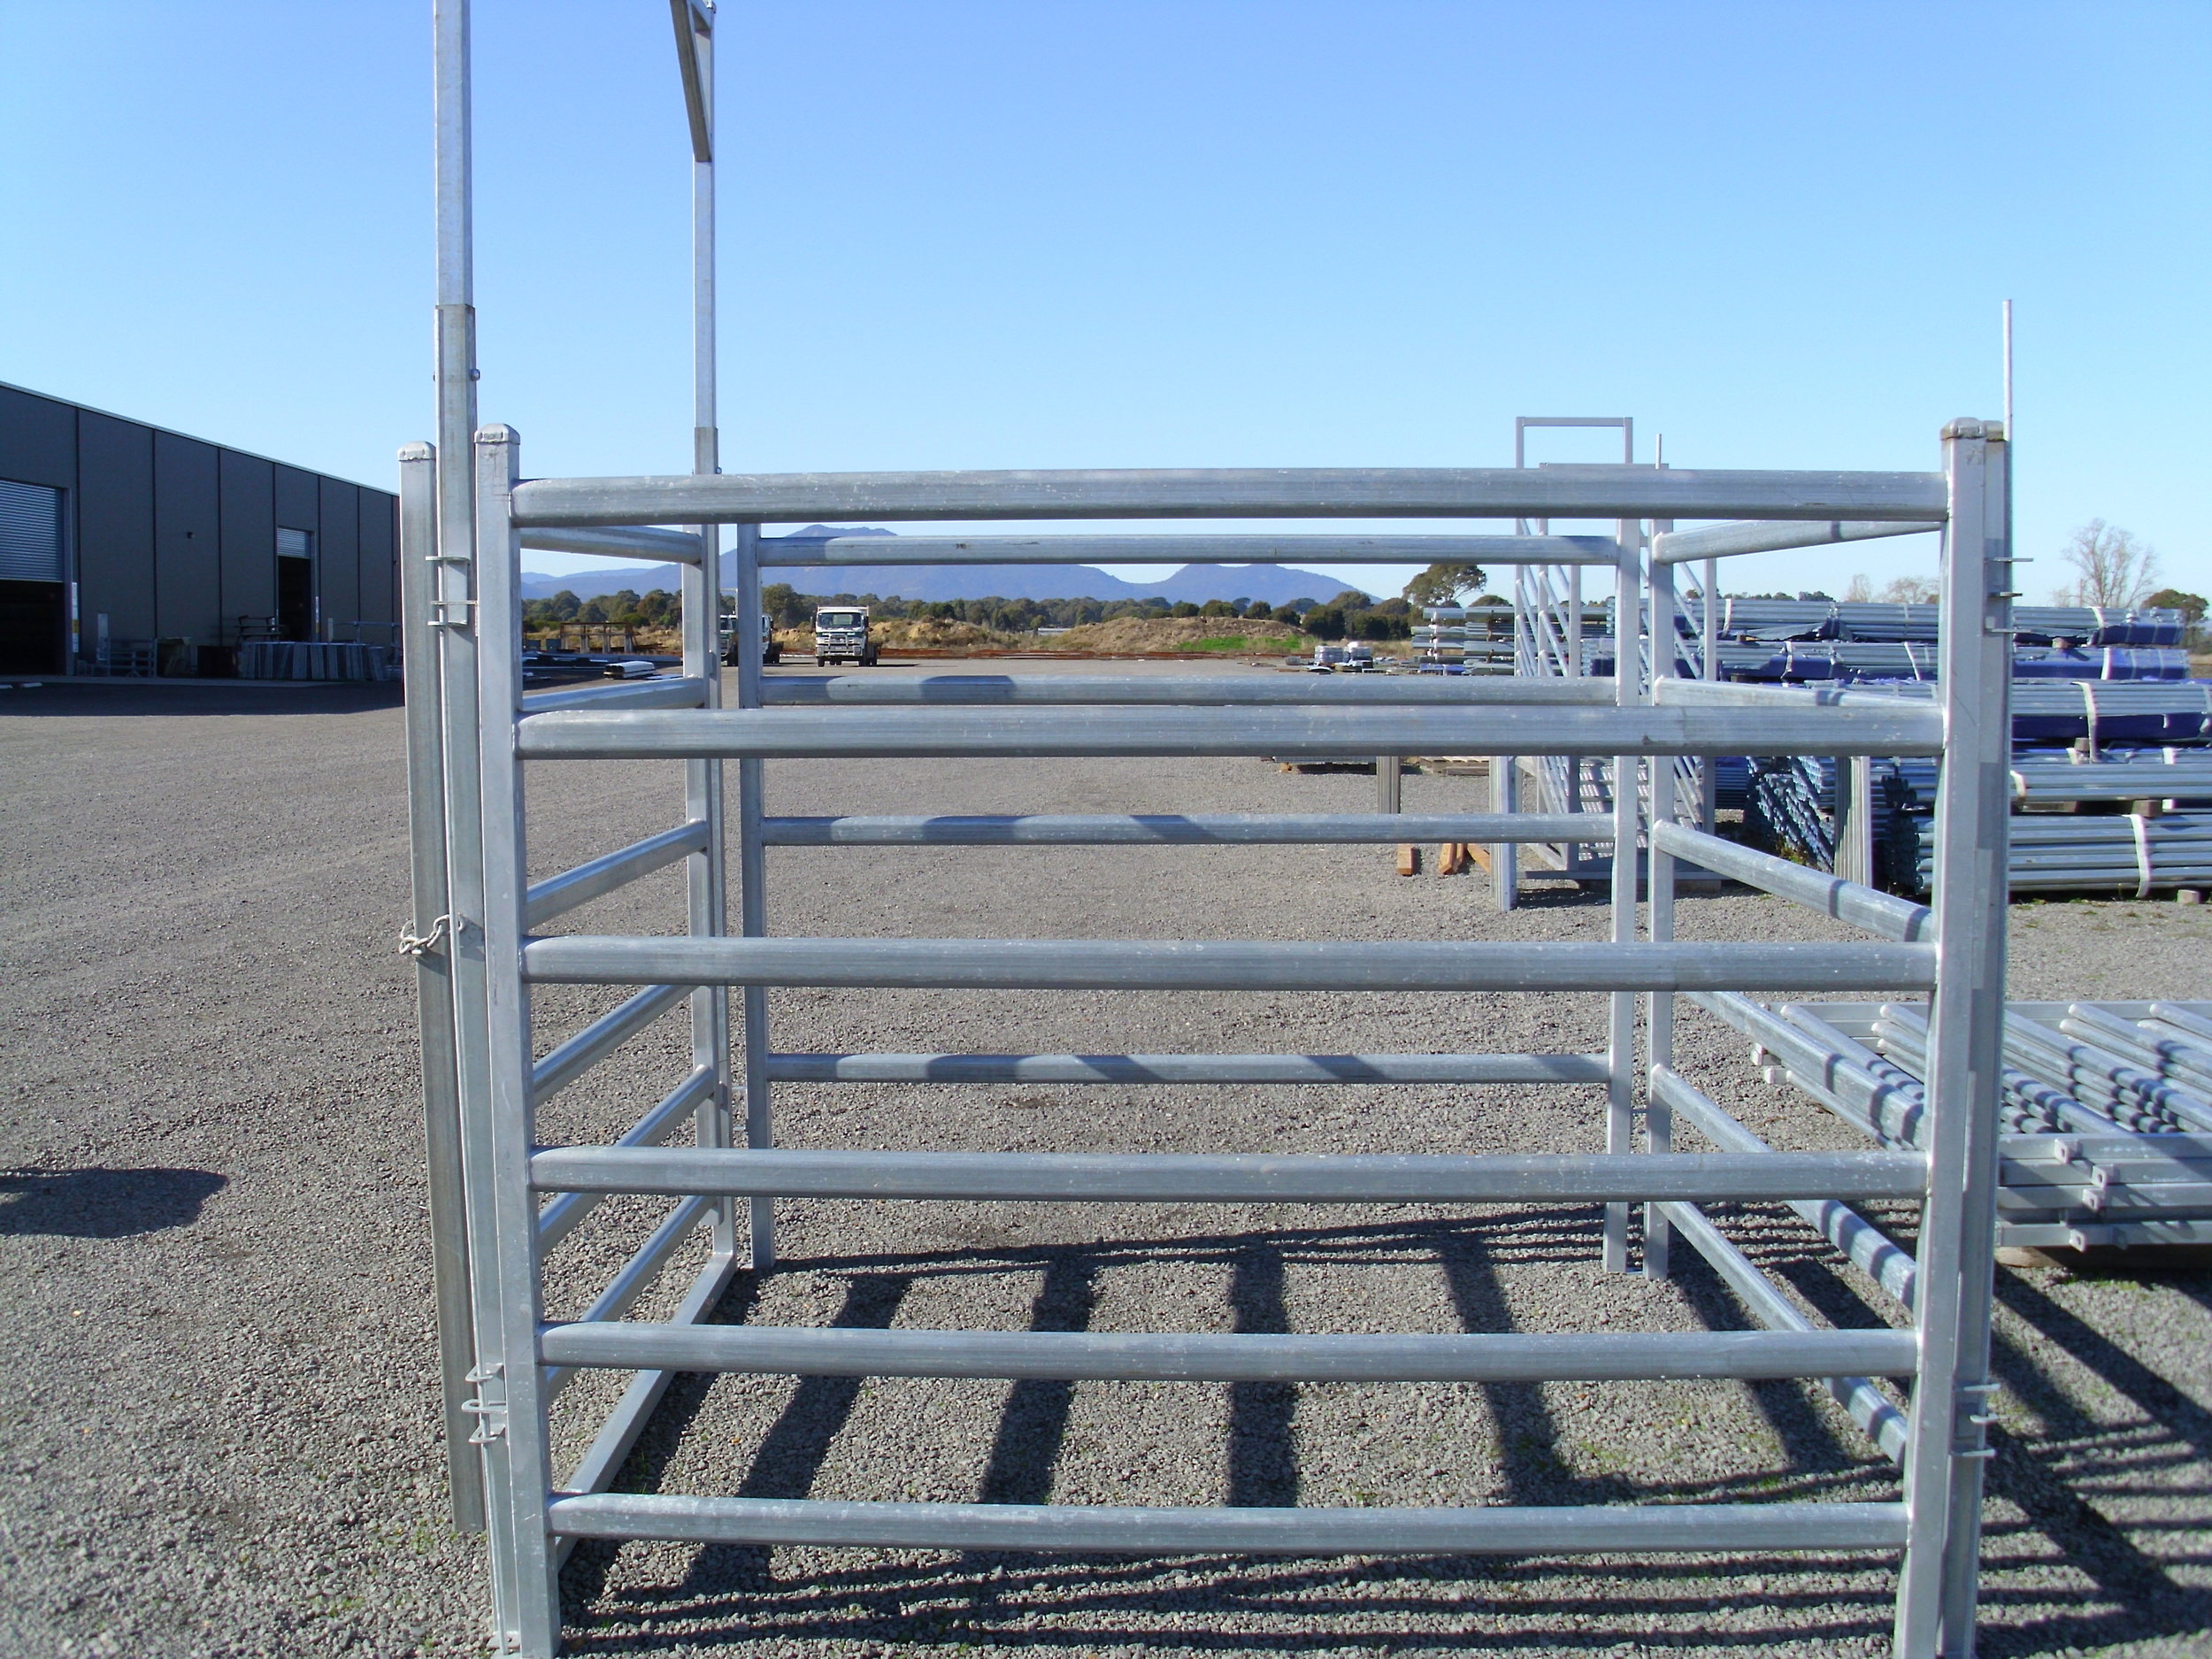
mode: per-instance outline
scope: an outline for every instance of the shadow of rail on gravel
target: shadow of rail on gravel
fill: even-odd
[[[570,1652],[657,1652],[700,1642],[857,1642],[1065,1651],[1160,1645],[1181,1652],[1610,1651],[1630,1632],[1710,1653],[1763,1653],[1784,1644],[1879,1645],[1893,1617],[1893,1562],[1878,1555],[1353,1558],[1090,1555],[1002,1552],[780,1552],[760,1548],[701,1547],[670,1578],[617,1572],[617,1545],[583,1542],[565,1572]],[[925,1281],[1018,1272],[1036,1275],[1029,1329],[1090,1329],[1104,1279],[1118,1270],[1171,1257],[1218,1271],[1231,1323],[1250,1332],[1291,1329],[1289,1285],[1313,1270],[1420,1265],[1439,1275],[1462,1329],[1514,1329],[1503,1271],[1588,1264],[1596,1253],[1600,1211],[1594,1205],[1489,1213],[1480,1221],[1432,1220],[1051,1245],[1006,1245],[793,1260],[779,1271],[820,1276],[841,1286],[832,1325],[887,1327]],[[1545,1390],[1533,1386],[1485,1385],[1501,1478],[1511,1502],[1546,1503],[1861,1496],[1890,1479],[1887,1464],[1844,1448],[1804,1401],[1763,1390],[1792,1466],[1733,1473],[1685,1471],[1653,1480],[1577,1468]],[[840,1435],[855,1430],[864,1385],[852,1378],[798,1379],[734,1484],[741,1496],[807,1497]],[[980,1502],[1048,1502],[1069,1428],[1075,1385],[1032,1380],[1010,1386],[975,1489]],[[1223,1498],[1231,1504],[1294,1503],[1300,1495],[1295,1388],[1239,1384],[1229,1390]],[[659,1490],[680,1439],[705,1409],[712,1378],[680,1376],[618,1485],[627,1491]],[[1705,1323],[1727,1327],[1745,1323],[1713,1283],[1687,1287],[1686,1300]],[[757,1306],[757,1286],[741,1277],[713,1317],[742,1323]]]
[[[58,1170],[0,1169],[0,1234],[113,1238],[128,1237],[192,1225],[207,1199],[226,1185],[226,1177],[195,1169],[119,1169],[92,1167]]]

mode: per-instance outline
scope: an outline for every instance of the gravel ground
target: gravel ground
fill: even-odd
[[[0,927],[0,1653],[185,1656],[480,1652],[480,1554],[445,1525],[414,1081],[411,973],[393,946],[406,910],[400,714],[376,689],[194,687],[11,691],[0,721],[7,833]],[[633,1488],[792,1496],[1319,1504],[1892,1496],[1893,1475],[1825,1398],[1793,1383],[1317,1387],[683,1379],[625,1477]],[[572,1651],[670,1654],[1605,1651],[1882,1652],[1893,1574],[1881,1557],[1221,1561],[716,1548],[583,1546],[566,1575]],[[1538,1207],[1461,1217],[1424,1208],[785,1205],[782,1270],[726,1297],[723,1319],[1118,1330],[1702,1329],[1745,1321],[1694,1258],[1667,1284],[1598,1272],[1594,1208]],[[2212,1264],[2170,1251],[2001,1273],[1999,1448],[1992,1470],[1983,1646],[1991,1654],[2212,1653]],[[1486,877],[1394,879],[1385,849],[780,851],[771,904],[776,931],[897,935],[1602,938],[1604,909],[1543,883],[1517,915],[1492,914]],[[1598,1090],[791,1087],[779,1094],[780,1132],[791,1145],[1217,1149],[1596,1149]],[[805,993],[772,999],[780,1046],[821,1049],[1597,1048],[1601,998]],[[1237,761],[778,765],[772,810],[1366,810],[1372,780]],[[2074,902],[2014,907],[2016,995],[2205,995],[2212,914],[2171,904]],[[673,821],[673,769],[603,763],[534,772],[537,869],[546,872]],[[1793,1147],[1854,1145],[1850,1131],[1748,1071],[1740,1039],[1686,1016],[1682,1063],[1763,1132]],[[683,1063],[674,1021],[546,1110],[546,1139],[618,1133]],[[1879,1299],[1795,1226],[1754,1210],[1731,1225],[1808,1305],[1846,1325],[1879,1322]],[[548,1267],[554,1310],[578,1308],[648,1225],[643,1207],[610,1204]],[[1683,902],[1684,937],[1821,937],[1824,922],[1740,893]],[[573,917],[576,929],[674,930],[679,888],[672,872]],[[573,1450],[612,1382],[587,1378],[564,1396],[556,1426]],[[1476,805],[1477,780],[1416,777],[1409,809]],[[540,999],[556,1034],[611,998],[564,989]]]

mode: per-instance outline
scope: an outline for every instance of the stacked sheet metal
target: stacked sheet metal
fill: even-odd
[[[2093,1245],[2212,1242],[2212,1002],[2012,1002],[2004,1023],[1998,1244],[2082,1248]],[[1771,1079],[1791,1080],[1870,1138],[1910,1146],[1924,1101],[1927,1034],[1924,1010],[1916,1005],[1859,1003],[1763,1006],[1732,995],[1697,999],[1753,1039]],[[1878,1124],[1832,1087],[1838,1070],[1870,1073],[1886,1086],[1892,1101]]]

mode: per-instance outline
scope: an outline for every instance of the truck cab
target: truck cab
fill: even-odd
[[[870,632],[870,613],[864,606],[833,605],[816,610],[814,659],[818,665],[844,662],[858,666],[874,666],[878,659],[878,647]]]
[[[726,665],[736,666],[740,660],[737,641],[738,631],[735,611],[725,610],[719,618],[722,662]],[[772,618],[763,612],[757,620],[762,664],[773,665],[780,661],[781,644],[774,639]]]

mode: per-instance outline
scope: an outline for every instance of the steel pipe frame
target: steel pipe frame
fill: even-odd
[[[1944,525],[1939,515],[1931,515],[1926,522],[1850,521],[1809,524],[1762,522],[1717,525],[1683,532],[1659,534],[1652,543],[1653,564],[1663,565],[1770,551],[1943,531]]]
[[[708,681],[687,674],[680,677],[661,678],[570,687],[532,695],[525,699],[521,712],[526,717],[568,710],[640,710],[695,709],[710,706]]]
[[[645,527],[603,527],[533,530],[525,534],[522,544],[527,549],[629,560],[646,559],[697,566],[705,559],[705,541],[698,534]]]
[[[793,523],[836,518],[899,521],[1016,519],[1332,518],[1735,518],[1794,520],[1842,518],[1924,523],[1944,514],[1943,476],[1919,472],[1730,472],[1564,466],[1539,469],[1370,468],[1100,470],[687,475],[534,480],[515,491],[515,523],[520,529],[682,523]]]
[[[522,979],[532,983],[791,986],[868,987],[1162,990],[1506,991],[1732,990],[1775,985],[1835,989],[1930,989],[1934,984],[1936,952],[1925,945],[1878,944],[1372,942],[979,939],[975,940],[724,938],[573,935],[529,940],[522,951]]]
[[[898,1503],[726,1498],[627,1493],[553,1499],[548,1523],[563,1535],[701,1542],[1031,1551],[1326,1555],[1511,1553],[1556,1554],[1701,1551],[1895,1550],[1907,1543],[1906,1506],[1868,1502],[1493,1507],[1455,1509],[1187,1508],[1076,1505]]]
[[[532,886],[526,895],[526,922],[532,931],[567,912],[707,848],[710,825],[695,820],[644,839]]]
[[[763,568],[1015,564],[1252,564],[1298,560],[1341,564],[1519,563],[1615,565],[1620,557],[1619,545],[1605,538],[1428,535],[1377,536],[1159,535],[763,538],[761,555]]]
[[[770,1080],[802,1082],[1002,1083],[1210,1085],[1240,1084],[1452,1084],[1472,1085],[1526,1084],[1578,1086],[1606,1083],[1609,1076],[1604,1056],[1569,1054],[1393,1055],[1170,1054],[1135,1055],[836,1054],[784,1053],[767,1056]]]
[[[1196,677],[945,675],[912,676],[877,674],[764,680],[764,703],[771,707],[861,704],[954,706],[1050,705],[1155,705],[1196,706],[1297,704],[1316,706],[1431,704],[1455,707],[1606,705],[1612,701],[1610,683],[1601,679],[1532,684],[1500,678],[1379,675],[1340,676]]]
[[[652,1108],[613,1144],[618,1147],[657,1146],[664,1142],[687,1115],[695,1115],[720,1081],[714,1068],[701,1066]],[[605,1197],[605,1194],[569,1193],[559,1195],[543,1205],[538,1212],[536,1239],[541,1256],[550,1251],[574,1232]]]
[[[1346,709],[899,708],[657,710],[617,715],[584,710],[534,714],[522,722],[514,743],[526,760],[709,757],[757,758],[1280,757],[1284,758],[1497,752],[1635,758],[1638,755],[1835,753],[1940,755],[1943,742],[1939,711],[1901,700],[1889,708],[1758,711],[1625,704],[1615,708]]]
[[[485,1530],[482,1472],[470,1438],[475,1425],[466,1408],[475,1392],[468,1374],[474,1367],[466,1192],[464,1186],[454,975],[450,953],[432,944],[451,936],[447,825],[449,808],[440,657],[432,625],[436,595],[438,482],[435,449],[412,443],[400,451],[399,548],[403,618],[407,635],[403,650],[411,838],[411,937],[421,1043],[427,1198],[437,1320],[449,1504],[457,1530],[471,1534]]]
[[[1770,1331],[1806,1333],[1822,1330],[1799,1313],[1763,1270],[1751,1262],[1694,1204],[1664,1201],[1655,1206],[1665,1224],[1699,1251],[1753,1317]],[[1904,1413],[1864,1375],[1816,1378],[1880,1450],[1894,1463],[1901,1463],[1909,1441],[1909,1427]],[[1893,1333],[1916,1348],[1917,1338],[1910,1332]]]
[[[520,973],[526,895],[520,872],[520,678],[502,638],[519,617],[516,581],[522,529],[605,518],[604,480],[519,482],[511,434],[488,428],[474,445],[473,467],[451,466],[439,477],[437,588],[430,624],[439,630],[445,687],[444,783],[464,1187],[467,1199],[479,1417],[500,1646],[549,1655],[559,1645],[552,1571],[568,1539],[595,1531],[787,1541],[1075,1540],[1081,1547],[1172,1548],[1176,1538],[1214,1548],[1906,1548],[1897,1641],[1900,1652],[1966,1652],[1970,1642],[1981,1415],[1969,1409],[1986,1395],[1988,1224],[1993,1218],[1994,1142],[1978,1120],[1983,1094],[1994,1098],[1996,1036],[1971,1024],[1974,1000],[2001,993],[2001,937],[1965,925],[1985,917],[2002,873],[2002,787],[1985,790],[1984,750],[2003,742],[2003,686],[1990,672],[2001,649],[2010,559],[2004,449],[1996,433],[1963,422],[1946,433],[1946,503],[1932,501],[1928,475],[1637,474],[1591,467],[1485,476],[1471,473],[937,475],[932,479],[802,480],[787,498],[814,514],[1807,516],[1947,525],[1944,699],[1947,767],[1936,909],[1942,936],[1930,1029],[1932,1158],[1859,1154],[1843,1194],[1926,1193],[1916,1275],[1924,1293],[1905,1505],[1723,1506],[1630,1512],[1109,1510],[1071,1514],[1024,1506],[879,1506],[659,1498],[643,1494],[548,1497],[547,1378],[538,1362],[536,1196],[531,1180],[527,983]],[[467,16],[461,0],[441,0],[438,13],[441,438],[450,458],[473,427],[472,316],[467,279]],[[1801,1194],[1809,1167],[1791,1155],[1763,1154],[1709,1191],[1687,1172],[1717,1161],[1616,1153],[1582,1163],[1564,1187],[1607,1202],[1742,1196],[1778,1170]],[[612,503],[624,521],[756,525],[789,481],[716,477],[710,470],[710,413],[695,477],[645,483]],[[1633,902],[1634,749],[1616,744],[1616,910]],[[606,1480],[641,1427],[652,1398],[635,1388],[603,1432],[578,1485]],[[710,85],[710,17],[687,0],[674,7],[692,81]],[[765,1126],[765,1028],[749,1032],[749,1131]],[[727,1281],[734,1254],[718,1250],[686,1299],[684,1318],[698,1318]],[[757,532],[741,529],[741,612],[757,608]],[[702,211],[699,315],[711,322],[710,212]],[[819,1156],[705,1147],[695,1163]],[[716,560],[703,546],[697,594],[710,598]],[[756,772],[748,877],[760,857]],[[710,338],[701,352],[703,407],[710,411]],[[1635,573],[1624,570],[1617,614],[1628,622]],[[1525,1197],[1535,1165],[1511,1171],[1512,1196]],[[1628,704],[1647,695],[1625,673],[1616,695]],[[1617,1029],[1608,1059],[1617,1080],[1624,1067]],[[635,1147],[614,1157],[680,1156]],[[694,173],[710,209],[710,173]]]
[[[630,997],[535,1061],[530,1071],[530,1096],[533,1105],[541,1105],[645,1030],[668,1010],[694,994],[693,983],[652,985]]]
[[[1652,847],[1671,860],[1676,856],[1692,858],[1706,869],[1894,941],[1915,941],[1929,939],[1934,916],[1928,909],[1864,885],[1828,875],[1666,819],[1657,819],[1651,827]]]
[[[668,1261],[701,1222],[710,1220],[718,1213],[718,1206],[707,1197],[684,1197],[632,1256],[576,1323],[618,1322],[659,1279]],[[557,1398],[574,1375],[577,1368],[541,1351],[541,1361],[545,1365],[544,1387],[549,1402]],[[620,1369],[655,1369],[655,1363],[640,1366],[624,1365]]]
[[[1778,1331],[1686,1333],[1304,1335],[824,1328],[793,1326],[618,1325],[596,1307],[582,1322],[549,1324],[541,1335],[541,1357],[554,1366],[813,1376],[870,1376],[1061,1380],[1391,1382],[1840,1379],[1859,1374],[1910,1376],[1916,1366],[1916,1339],[1909,1332],[1816,1330],[1804,1322]]]
[[[1066,1154],[828,1151],[791,1149],[617,1148],[580,1145],[539,1149],[530,1159],[531,1181],[537,1191],[603,1191],[673,1196],[704,1194],[979,1202],[1366,1203],[1625,1202],[1651,1199],[1781,1201],[1801,1197],[1919,1198],[1928,1180],[1928,1160],[1919,1153],[1886,1152],[1685,1155],[1603,1154],[1455,1155]]]
[[[763,820],[763,841],[771,846],[959,846],[1391,844],[1403,842],[1490,843],[1530,836],[1609,842],[1615,828],[1611,818],[1594,814],[1517,817],[1490,814],[1375,814],[1031,815],[996,817],[866,817],[772,818]]]

